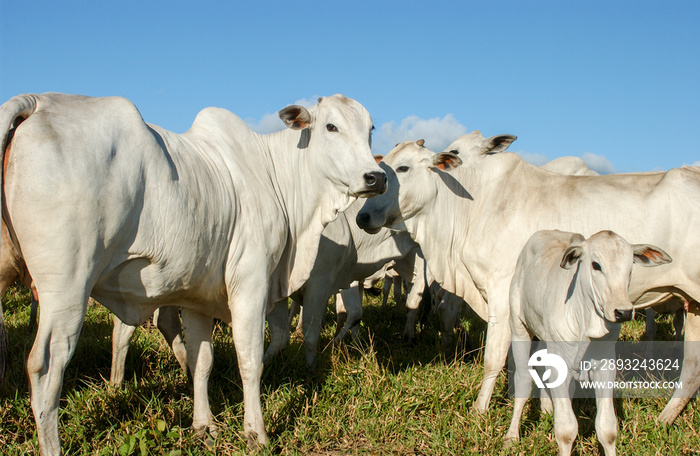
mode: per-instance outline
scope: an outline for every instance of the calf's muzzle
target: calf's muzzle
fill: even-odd
[[[632,319],[634,311],[633,309],[629,309],[625,310],[616,309],[614,312],[615,318],[617,323],[626,322],[624,321],[629,321]]]

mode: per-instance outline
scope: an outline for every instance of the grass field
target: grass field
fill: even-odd
[[[537,401],[529,401],[524,414],[520,442],[505,452],[501,445],[510,421],[513,401],[507,396],[507,373],[500,374],[489,412],[481,416],[471,411],[481,381],[484,324],[463,318],[455,348],[441,350],[436,315],[431,316],[417,341],[411,344],[401,341],[406,312],[394,306],[382,309],[377,298],[367,300],[359,341],[336,347],[330,343],[335,327],[333,313],[328,313],[318,368],[312,373],[305,368],[302,341],[294,338],[283,354],[265,367],[262,384],[264,413],[271,444],[261,454],[298,455],[383,454],[405,455],[524,454],[541,455],[556,454],[551,416],[540,414]],[[246,452],[242,431],[242,392],[232,340],[228,328],[218,324],[215,334],[215,363],[210,383],[210,401],[220,430],[217,440],[195,435],[189,428],[192,414],[192,387],[156,328],[146,325],[135,333],[127,360],[125,384],[117,389],[108,385],[111,356],[111,314],[100,306],[90,307],[76,352],[66,372],[59,421],[65,455],[91,454],[108,455],[176,455],[241,454]],[[6,455],[39,454],[24,365],[34,337],[26,332],[29,319],[29,294],[14,286],[5,295],[4,303],[11,358],[8,375],[0,389],[0,453]],[[666,403],[665,399],[617,399],[616,406],[619,428],[618,453],[624,455],[700,455],[700,409],[694,399],[672,427],[660,426],[655,419]],[[586,455],[603,454],[594,434],[594,400],[574,400],[580,427],[573,454]],[[640,318],[623,326],[623,338],[643,338],[644,321]],[[659,322],[659,337],[670,339],[671,319],[664,317]]]

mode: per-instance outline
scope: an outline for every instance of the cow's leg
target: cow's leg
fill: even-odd
[[[304,341],[306,361],[307,367],[314,368],[316,364],[320,338],[320,335],[324,320],[329,297],[319,290],[318,286],[307,286],[303,294],[302,323],[302,327],[304,335]]]
[[[700,350],[696,350],[696,345],[700,339],[700,305],[694,301],[688,304],[688,310],[686,315],[685,328],[684,361],[679,381],[682,382],[683,390],[677,390],[669,401],[667,405],[658,417],[658,421],[665,424],[672,424],[700,386]]]
[[[125,365],[130,341],[136,329],[136,326],[128,325],[124,323],[114,314],[113,319],[112,354],[110,381],[111,385],[119,386],[123,382],[125,375]]]
[[[553,403],[551,395],[549,389],[544,389],[540,391],[540,412],[547,414],[553,414]]]
[[[39,303],[38,298],[38,291],[33,281],[30,286],[31,295],[30,312],[30,319],[29,324],[27,330],[29,334],[33,333],[36,328],[38,312]]]
[[[684,337],[685,312],[686,311],[682,308],[675,312],[674,311],[673,324],[675,335],[675,341],[682,341]]]
[[[8,247],[11,242],[4,222],[2,222],[2,237],[0,253],[0,299],[3,297],[6,290],[18,277],[18,271],[8,256]],[[8,353],[7,336],[3,316],[3,311],[2,304],[0,301],[0,383],[3,381],[8,357]]]
[[[403,280],[401,276],[398,275],[393,278],[393,282],[394,298],[397,305],[399,308],[405,307],[406,302],[406,298],[403,293]]]
[[[645,309],[646,321],[646,337],[647,341],[653,341],[656,335],[657,327],[655,319],[657,314],[655,310],[650,307]]]
[[[172,349],[177,361],[184,372],[187,373],[187,350],[183,338],[183,331],[180,316],[180,309],[176,306],[167,306],[157,309],[154,313],[153,319],[156,326],[160,331]]]
[[[298,338],[302,338],[304,337],[303,326],[303,307],[299,305],[296,301],[292,301],[292,307],[296,305],[297,309],[298,307],[298,312],[299,316],[295,330],[295,337]],[[292,318],[291,315],[291,309],[290,312],[290,319]]]
[[[354,286],[343,290],[336,295],[336,305],[337,311],[342,308],[346,316],[343,326],[337,330],[336,335],[334,339],[335,343],[340,343],[350,332],[356,340],[360,321],[362,316],[362,306],[357,287]]]
[[[301,310],[301,306],[299,302],[293,298],[290,299],[288,318],[288,325],[291,327],[295,315],[299,314]]]
[[[554,426],[555,436],[559,449],[559,455],[570,455],[574,441],[577,435],[578,429],[578,425],[577,420],[572,408],[571,398],[567,397],[561,397],[559,393],[553,393],[554,419]]]
[[[188,344],[187,355],[187,363],[193,378],[194,390],[194,410],[192,427],[196,431],[208,431],[215,436],[217,431],[209,405],[208,394],[208,381],[213,363],[213,351],[212,336],[214,319],[188,308],[183,308],[181,312],[184,334]]]
[[[59,402],[65,369],[74,352],[75,348],[86,313],[88,296],[81,287],[66,285],[65,289],[80,290],[81,294],[43,291],[40,295],[42,310],[35,341],[27,361],[27,370],[31,388],[31,403],[37,427],[37,433],[42,455],[56,455],[61,453],[58,425],[58,416]]]
[[[288,299],[284,299],[275,303],[272,309],[267,316],[267,320],[270,333],[270,343],[267,350],[264,355],[263,362],[265,363],[282,352],[289,342],[290,335]]]
[[[403,334],[403,337],[409,341],[415,339],[415,327],[419,308],[425,292],[429,292],[426,288],[425,280],[422,275],[417,275],[415,281],[411,287],[406,300],[407,317],[406,324]]]
[[[521,324],[522,332],[518,337],[513,337],[512,345],[513,359],[515,365],[514,380],[515,391],[514,398],[514,407],[513,414],[510,426],[505,437],[505,444],[508,445],[513,441],[519,439],[519,429],[522,413],[527,400],[531,396],[532,381],[528,371],[528,362],[530,354],[531,341]]]
[[[390,292],[392,287],[393,279],[390,275],[386,275],[384,279],[384,281],[382,291],[382,297],[383,295],[382,303],[382,307],[386,307],[389,299]]]
[[[243,388],[244,412],[244,433],[249,447],[254,450],[258,445],[264,445],[268,443],[268,437],[264,425],[260,394],[263,362],[265,315],[268,303],[268,288],[267,283],[260,275],[250,274],[244,283],[251,285],[245,289],[229,290],[229,305],[231,310],[232,324],[232,334],[234,341]]]
[[[646,337],[647,341],[644,355],[646,359],[653,359],[653,342],[655,338],[657,330],[656,318],[657,314],[655,310],[650,307],[645,309],[646,325]]]
[[[505,295],[494,293],[493,300],[489,300],[489,317],[484,354],[484,377],[480,391],[474,405],[475,411],[484,412],[488,407],[497,378],[506,361],[510,339],[509,312],[508,286],[502,286],[495,291],[505,290]]]
[[[447,347],[454,342],[454,331],[459,317],[461,313],[461,299],[452,293],[446,292],[438,306],[438,310],[440,317],[442,336],[442,343],[443,347]]]
[[[595,427],[597,437],[605,452],[606,456],[614,456],[616,452],[615,444],[618,431],[616,416],[613,401],[613,388],[595,388],[597,410],[596,411]],[[593,366],[600,366],[600,359],[615,359],[614,341],[610,343],[591,345],[589,349],[591,356]],[[604,370],[597,369],[592,372],[591,380],[600,384],[607,385],[615,381],[616,371],[613,364],[613,368]]]

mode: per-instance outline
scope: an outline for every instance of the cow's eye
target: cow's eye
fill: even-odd
[[[602,268],[599,263],[598,263],[594,261],[592,263],[592,268],[597,271],[602,271]]]
[[[404,173],[408,171],[409,169],[409,167],[407,166],[401,166],[396,169],[396,172],[400,173]]]
[[[327,130],[330,132],[338,132],[338,130],[336,126],[330,123],[326,125]]]

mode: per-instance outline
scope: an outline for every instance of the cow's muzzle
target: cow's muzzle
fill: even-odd
[[[634,310],[633,309],[629,309],[625,310],[616,309],[614,312],[615,320],[616,323],[619,323],[631,320],[634,314]]]
[[[382,226],[372,226],[371,221],[372,223],[372,218],[370,214],[366,212],[360,211],[356,217],[356,222],[359,228],[363,229],[365,231],[370,234],[376,234],[381,230]]]
[[[373,195],[377,195],[385,193],[387,188],[387,177],[385,173],[380,171],[364,173],[365,189],[361,192],[360,196]]]

